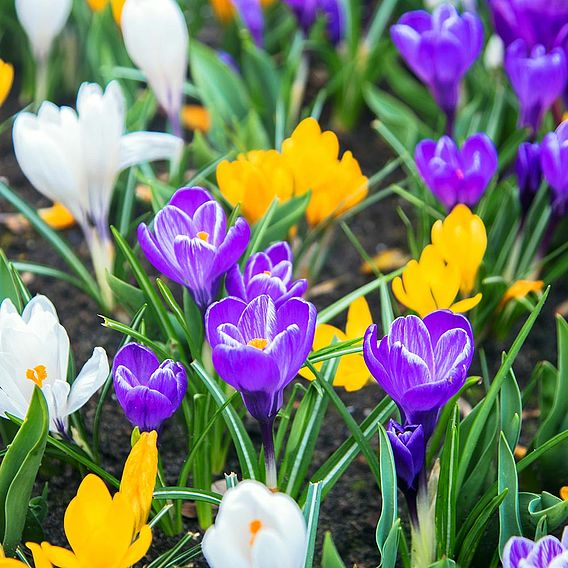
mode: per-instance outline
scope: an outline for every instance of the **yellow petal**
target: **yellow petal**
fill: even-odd
[[[126,462],[121,480],[120,491],[127,499],[135,516],[135,531],[138,532],[147,521],[151,508],[153,492],[155,486],[158,467],[157,432],[143,432],[131,451]]]
[[[0,59],[0,106],[2,106],[6,99],[11,89],[13,83],[14,75],[14,69],[12,65]]]
[[[54,203],[53,206],[47,208],[39,209],[38,212],[41,218],[51,227],[57,230],[65,229],[74,226],[75,220],[71,213],[60,203]]]
[[[517,300],[524,298],[530,293],[537,293],[541,292],[544,286],[544,281],[519,280],[512,284],[505,293],[500,303],[500,307],[502,308],[510,301],[514,299]]]
[[[51,563],[59,568],[83,568],[75,555],[70,551],[64,548],[52,545],[46,542],[42,542],[41,548],[44,555]]]
[[[234,8],[232,0],[210,0],[211,5],[214,11],[216,16],[221,22],[226,23],[232,20],[234,13]]]
[[[113,17],[117,25],[120,27],[121,21],[122,11],[126,0],[111,0],[111,5],[112,9]]]
[[[181,112],[181,120],[185,127],[189,130],[204,132],[208,132],[211,126],[211,117],[209,112],[203,105],[184,105]]]
[[[28,549],[32,552],[34,563],[35,568],[52,568],[52,565],[47,556],[39,544],[31,542],[27,542],[26,545]]]
[[[341,342],[347,339],[344,332],[333,326],[326,324],[319,324],[316,329],[312,351],[317,351],[326,347],[330,346],[335,337],[337,342]],[[313,380],[316,378],[308,367],[303,367],[299,373],[301,376],[309,380]],[[323,362],[313,364],[318,371],[323,367]]]
[[[125,557],[122,562],[121,566],[127,567],[132,566],[143,558],[146,554],[152,542],[152,535],[150,527],[148,525],[144,525],[141,529],[138,537],[129,548]]]
[[[373,322],[368,303],[364,297],[360,297],[351,303],[348,310],[346,328],[346,335],[348,339],[354,339],[359,337],[363,337],[367,329]]]
[[[560,491],[560,496],[562,500],[568,501],[568,486],[563,486]]]
[[[399,248],[390,248],[380,252],[371,259],[371,262],[364,262],[361,266],[360,271],[364,274],[371,274],[375,270],[382,272],[388,272],[402,267],[408,262],[408,258]]]
[[[104,9],[108,3],[108,0],[87,0],[87,2],[91,10],[98,12]]]
[[[370,373],[361,354],[350,354],[342,357],[337,370],[333,385],[336,387],[343,387],[348,392],[353,392],[361,389],[369,383],[370,377]]]
[[[14,559],[0,559],[0,568],[27,568],[26,564],[18,560]]]
[[[482,294],[478,292],[474,297],[465,299],[457,302],[450,307],[450,310],[455,313],[464,313],[472,309],[479,304],[482,298]]]

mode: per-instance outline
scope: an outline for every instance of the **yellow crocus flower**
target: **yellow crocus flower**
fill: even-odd
[[[347,211],[364,199],[368,192],[368,180],[362,173],[358,162],[348,150],[339,158],[339,142],[336,134],[330,131],[323,132],[315,118],[307,118],[298,125],[291,136],[282,143],[282,154],[294,175],[296,195],[301,195],[311,190],[312,194],[306,213],[309,225],[315,225],[332,216],[336,216]]]
[[[505,293],[500,303],[501,308],[505,306],[509,301],[522,299],[530,293],[537,293],[541,292],[544,286],[544,281],[540,280],[536,281],[528,280],[518,280],[511,285]]]
[[[2,106],[6,99],[11,89],[13,83],[14,75],[14,69],[12,64],[3,61],[1,58],[0,61],[0,106]]]
[[[45,556],[39,544],[29,542],[25,544],[31,551],[33,556],[35,568],[52,568],[52,565]],[[5,556],[1,546],[0,547],[0,568],[28,568],[27,564],[18,560],[9,558],[5,558]]]
[[[135,532],[140,531],[147,521],[151,508],[153,492],[155,486],[158,467],[157,432],[152,430],[151,432],[143,432],[131,451],[124,467],[120,488],[120,492],[125,496],[130,504],[136,518]]]
[[[317,325],[313,346],[314,351],[330,346],[334,339],[339,342],[362,338],[366,330],[372,323],[372,319],[368,304],[363,296],[354,301],[349,307],[345,332],[333,326],[326,324]],[[364,360],[361,352],[342,356],[338,365],[333,385],[337,387],[342,387],[349,392],[360,390],[369,382],[370,374]],[[299,374],[310,381],[315,378],[313,373],[305,366]],[[317,370],[321,369],[323,361],[314,365]],[[354,345],[361,345],[362,341]]]
[[[75,497],[68,505],[64,519],[65,534],[73,551],[44,542],[40,545],[45,555],[54,566],[61,568],[127,568],[133,565],[144,557],[151,543],[152,535],[148,525],[142,526],[137,539],[132,541],[136,534],[136,518],[128,498],[122,492],[118,492],[112,497],[103,481],[95,475],[89,474],[82,482]]]
[[[102,11],[110,2],[114,19],[116,24],[120,26],[122,11],[124,4],[126,0],[87,0],[87,2],[92,11],[97,12]]]
[[[211,126],[211,116],[208,110],[203,105],[183,105],[181,112],[181,119],[184,126],[190,130],[204,132],[208,132]]]
[[[396,277],[393,281],[392,287],[395,297],[404,305],[413,310],[423,317],[438,309],[449,309],[454,312],[459,313],[467,312],[478,304],[481,299],[482,294],[455,302],[461,283],[461,271],[458,265],[446,263],[439,249],[433,245],[428,245],[422,252],[419,261],[413,260],[409,261],[401,277]]]
[[[568,501],[568,486],[563,486],[560,490],[560,498],[565,501]]]
[[[240,204],[243,215],[252,223],[257,222],[267,211],[274,198],[278,198],[283,203],[294,195],[294,176],[280,153],[275,150],[256,150],[238,156],[236,161],[230,162],[225,160],[219,164],[216,171],[219,188],[224,198],[233,206]]]
[[[438,248],[446,262],[458,267],[460,274],[460,290],[463,295],[469,295],[474,288],[478,271],[483,259],[487,246],[487,235],[484,223],[479,216],[473,214],[465,204],[458,204],[445,219],[436,221],[431,232],[432,244]]]

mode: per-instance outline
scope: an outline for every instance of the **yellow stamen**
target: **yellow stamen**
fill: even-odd
[[[208,233],[204,231],[199,231],[196,235],[198,238],[206,242],[208,242],[209,237],[209,233]]]
[[[35,383],[38,387],[42,388],[43,382],[47,377],[47,373],[45,365],[39,365],[31,369],[27,369],[26,374],[26,378],[31,381]]]
[[[249,523],[249,530],[251,534],[251,538],[249,542],[251,546],[253,545],[258,532],[261,530],[263,525],[261,520],[257,519],[255,519]]]
[[[271,276],[271,271],[266,270],[267,271],[265,271],[262,273],[268,276]]]
[[[266,339],[255,338],[255,339],[250,340],[247,345],[254,347],[258,349],[262,350],[267,346],[268,342]]]

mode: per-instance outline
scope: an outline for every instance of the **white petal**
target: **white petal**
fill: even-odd
[[[51,45],[54,39],[62,30],[69,16],[72,5],[72,0],[16,0],[16,11],[18,18],[30,41],[34,55],[38,59],[42,59],[46,57],[51,49]]]
[[[279,535],[273,528],[259,531],[252,548],[252,562],[251,566],[254,568],[301,568],[304,562],[298,563],[294,563],[291,556],[294,552],[284,538],[284,535]]]
[[[104,349],[100,347],[95,347],[93,354],[83,367],[80,373],[73,383],[67,402],[66,415],[71,414],[83,406],[104,383],[108,376],[109,372],[109,365],[107,355]]]
[[[50,419],[50,430],[53,432],[65,431],[67,426],[67,417],[69,413],[67,411],[67,402],[70,389],[70,384],[62,380],[58,380],[51,384],[46,384],[42,389],[44,395],[48,406]]]
[[[220,531],[216,525],[209,528],[204,536],[201,544],[203,554],[210,568],[250,568],[250,560],[242,554],[242,550],[230,545],[227,541],[225,537],[224,531]]]
[[[51,314],[56,321],[59,322],[58,314],[54,305],[46,296],[38,294],[29,301],[22,313],[22,318],[27,324],[35,313],[44,313]]]
[[[121,138],[120,149],[120,170],[124,169],[139,163],[157,160],[170,160],[174,162],[179,161],[183,148],[183,140],[175,136],[169,134],[149,132],[135,132],[126,135]]]
[[[23,420],[26,414],[29,405],[22,405],[17,401],[9,397],[7,393],[0,388],[0,416],[6,418],[6,412],[14,416]]]

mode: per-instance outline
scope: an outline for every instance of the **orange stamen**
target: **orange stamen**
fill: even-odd
[[[262,273],[268,276],[271,276],[271,272],[267,270]]]
[[[208,233],[204,231],[199,231],[196,235],[198,238],[206,242],[208,242],[209,237],[209,233]]]
[[[38,387],[42,388],[43,382],[47,377],[47,373],[45,365],[39,365],[31,369],[27,369],[26,374],[26,378],[31,381],[35,383]]]
[[[249,530],[251,534],[251,538],[249,542],[250,545],[252,546],[257,535],[257,534],[261,529],[263,525],[261,521],[259,519],[255,519],[249,523]]]
[[[256,348],[262,350],[267,346],[268,342],[266,339],[265,339],[256,338],[251,340],[246,344],[248,345]]]

